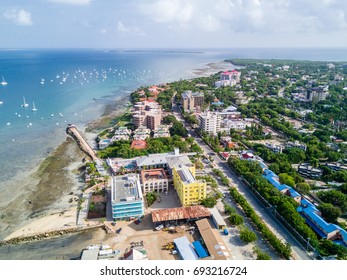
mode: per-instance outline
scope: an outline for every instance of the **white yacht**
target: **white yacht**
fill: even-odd
[[[35,106],[35,103],[33,101],[33,106],[32,111],[34,112],[38,110]]]
[[[7,83],[2,75],[2,80],[1,84],[2,86],[6,86],[7,84]]]
[[[23,104],[20,106],[25,107],[23,108],[30,106],[28,105],[30,104],[26,103],[25,98],[23,95]]]

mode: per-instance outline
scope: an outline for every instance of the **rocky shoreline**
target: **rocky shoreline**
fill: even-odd
[[[17,237],[2,241],[0,241],[0,246],[10,245],[24,243],[24,242],[28,242],[37,241],[50,238],[57,237],[68,234],[77,233],[90,230],[97,228],[104,228],[104,224],[99,224],[101,225],[97,225],[85,227],[76,227],[65,229],[55,230],[49,231],[42,233],[35,234]]]

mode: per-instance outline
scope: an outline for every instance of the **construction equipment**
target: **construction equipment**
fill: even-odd
[[[172,242],[170,242],[162,246],[162,249],[165,250],[170,250],[170,251],[174,249],[175,247],[174,243]]]

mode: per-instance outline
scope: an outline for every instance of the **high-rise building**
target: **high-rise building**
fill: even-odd
[[[197,92],[187,91],[182,93],[181,100],[183,110],[186,112],[192,111],[197,108],[201,108],[203,106],[204,102],[204,93],[200,92]]]
[[[195,175],[195,167],[193,164],[187,165],[180,164],[174,166],[173,171],[173,179],[174,187],[179,197],[182,206],[188,206],[198,204],[202,200],[206,198],[206,189],[207,183],[203,180],[196,180]]]
[[[218,134],[218,131],[220,131],[221,121],[221,115],[217,113],[211,112],[207,112],[199,115],[198,120],[199,118],[199,125],[201,130],[209,134],[216,135]]]
[[[127,174],[129,175],[116,176],[112,178],[111,191],[112,216],[114,220],[119,220],[134,217],[141,217],[144,213],[144,207],[143,198],[139,176],[135,174]]]

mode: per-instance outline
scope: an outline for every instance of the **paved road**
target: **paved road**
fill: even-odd
[[[305,260],[310,260],[311,258],[307,253],[302,247],[302,246],[275,217],[271,215],[268,211],[251,192],[244,183],[228,166],[226,162],[222,161],[218,155],[212,155],[213,151],[192,129],[188,129],[190,135],[194,137],[199,146],[203,149],[206,156],[211,154],[214,161],[215,166],[221,170],[229,178],[231,182],[242,195],[244,196],[254,209],[256,213],[257,213],[270,229],[278,238],[284,242],[291,244],[294,259]],[[176,118],[184,123],[184,121],[180,115],[177,107],[174,107],[174,110]],[[220,187],[220,191],[224,192],[228,191],[228,187]]]

